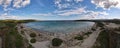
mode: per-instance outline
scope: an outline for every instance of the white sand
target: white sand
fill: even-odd
[[[48,48],[50,41],[45,41],[41,42],[37,42],[32,44],[35,48]]]

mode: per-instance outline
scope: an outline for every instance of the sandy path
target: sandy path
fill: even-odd
[[[42,42],[37,42],[33,44],[32,45],[36,48],[48,48],[49,44],[48,45],[49,41],[44,41]]]
[[[97,31],[93,32],[88,38],[86,38],[79,48],[91,48],[94,44],[96,40],[99,35],[99,33],[101,32],[98,27]]]

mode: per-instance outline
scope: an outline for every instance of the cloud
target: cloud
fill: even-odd
[[[105,9],[108,9],[112,7],[119,8],[120,8],[120,0],[91,0],[91,4],[92,3],[96,5],[98,6],[96,7],[101,7]]]
[[[55,0],[54,3],[56,7],[60,9],[69,8],[75,8],[72,6],[76,6],[74,5],[78,4],[84,0]]]
[[[17,8],[24,7],[29,4],[30,4],[30,0],[23,0],[25,1],[21,0],[14,0],[13,5],[13,7]]]
[[[87,10],[84,8],[78,8],[74,10],[68,10],[60,11],[56,11],[57,15],[62,16],[71,16],[72,15],[77,17],[77,19],[103,19],[107,16],[110,16],[108,15],[110,14],[105,11],[97,11]]]
[[[37,18],[29,17],[20,16],[12,15],[7,15],[6,13],[1,15],[0,16],[0,20],[9,19],[21,20],[22,19],[35,19]]]
[[[23,8],[24,7],[29,4],[30,4],[30,0],[24,0],[22,4]]]
[[[86,11],[86,13],[82,14],[80,18],[77,19],[102,19],[106,17],[106,16],[110,16],[109,15],[107,12],[103,11],[104,12],[94,11]],[[79,16],[79,15],[78,14],[78,16]]]
[[[36,16],[52,16],[52,14],[50,13],[45,13],[47,14],[43,13],[36,13],[31,15]]]
[[[82,2],[84,0],[73,0],[78,3],[78,2]]]
[[[77,18],[82,19],[87,19],[98,18],[96,17],[100,18],[101,16],[101,18],[106,16],[110,16],[108,15],[110,14],[105,11],[97,11],[87,10],[86,7],[81,7],[79,8],[67,10],[57,10],[53,12],[49,13],[36,13],[31,15],[36,16],[77,16],[75,17],[80,16]]]
[[[14,16],[3,16],[5,15],[2,16],[1,14],[0,19],[18,19],[20,17]]]
[[[89,16],[92,18],[102,17],[110,15],[108,13],[104,12],[97,12],[93,11],[91,12],[90,12]]]
[[[21,6],[22,0],[14,0],[13,5],[13,7],[20,8]]]
[[[3,2],[3,0],[0,0],[0,6]]]
[[[6,8],[11,4],[12,0],[0,0],[0,5],[4,7],[3,8],[6,12]]]
[[[24,7],[30,4],[30,0],[0,0],[0,5],[3,7],[4,11],[7,11],[8,8],[18,8]],[[12,6],[13,7],[11,7],[11,6]]]
[[[9,17],[8,15],[9,11],[14,10],[14,9],[24,7],[30,4],[30,0],[0,0],[0,6],[2,6],[5,13],[0,16],[0,18],[8,18],[9,19],[10,18],[14,19],[12,18],[17,18],[15,16],[11,16]],[[4,16],[5,17],[3,17],[3,16]]]
[[[76,9],[63,11],[58,11],[58,13],[57,11],[58,15],[63,16],[67,16],[74,15],[78,15],[85,12],[85,8],[78,8]]]

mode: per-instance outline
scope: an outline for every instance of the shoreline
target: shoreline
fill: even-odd
[[[57,33],[52,32],[54,33],[48,32],[44,32],[32,29],[23,25],[24,24],[19,24],[18,27],[20,30],[24,30],[24,31],[26,35],[23,35],[24,36],[28,35],[27,36],[29,36],[29,34],[33,32],[36,33],[37,36],[34,38],[37,40],[37,43],[32,44],[32,45],[37,44],[38,44],[38,42],[40,43],[43,42],[47,42],[45,41],[50,42],[48,43],[46,44],[49,44],[50,47],[50,43],[51,42],[53,38],[59,38],[63,40],[64,41],[63,45],[64,43],[64,48],[65,46],[70,47],[78,45],[78,46],[82,44],[80,43],[82,43],[84,39],[82,40],[77,40],[73,38],[79,35],[83,36],[84,38],[88,38],[88,36],[83,34],[87,33],[85,32],[92,31],[90,29],[86,30],[83,32],[84,31],[78,32],[73,32],[65,33],[61,33],[55,32]],[[24,28],[20,29],[21,25],[23,27]],[[29,39],[30,41],[30,37],[26,37],[24,38],[29,38],[28,41]],[[40,45],[36,45],[38,46]],[[31,44],[31,43],[30,42],[30,44]]]

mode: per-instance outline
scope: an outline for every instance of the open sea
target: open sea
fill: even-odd
[[[73,32],[78,32],[83,31],[89,29],[93,26],[94,22],[80,22],[82,21],[78,22],[72,21],[73,22],[69,21],[71,22],[67,21],[42,21],[38,22],[33,22],[27,23],[24,25],[33,29],[36,29],[41,31],[50,32],[60,32],[64,33]]]

